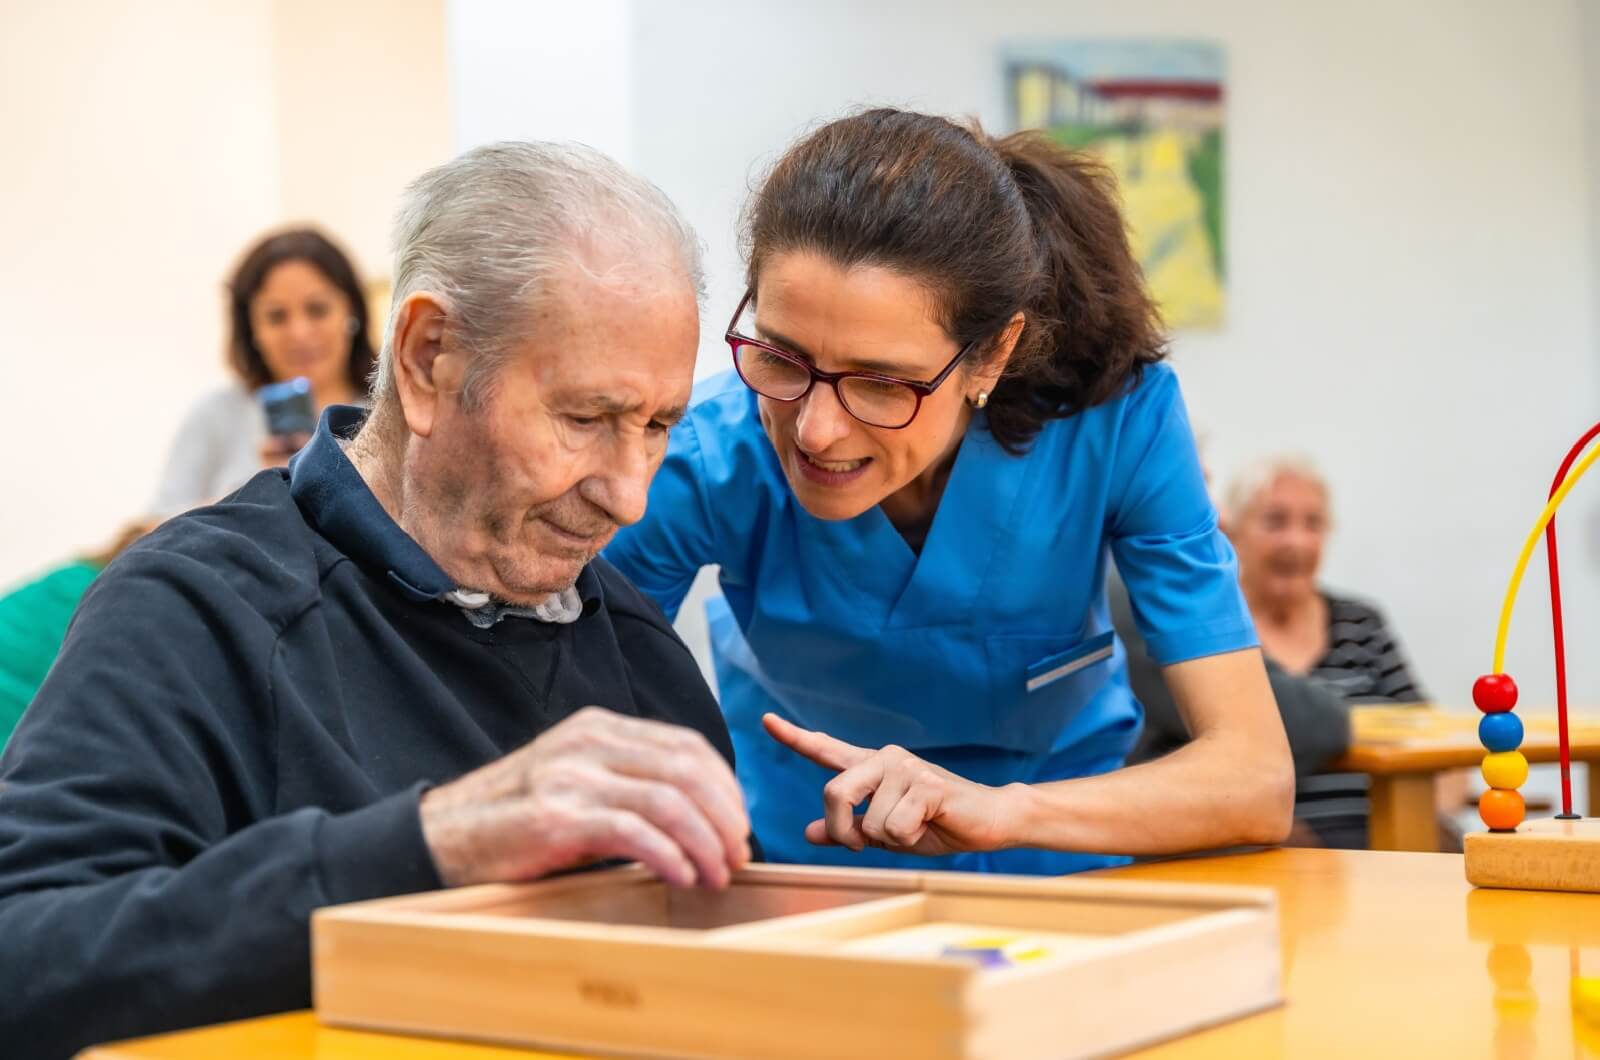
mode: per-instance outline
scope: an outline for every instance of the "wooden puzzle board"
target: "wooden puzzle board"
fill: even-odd
[[[1103,1056],[1269,1007],[1281,1000],[1276,904],[1270,892],[1238,888],[757,865],[721,894],[669,888],[635,866],[528,885],[469,888],[320,910],[313,919],[313,964],[318,1018],[337,1025],[490,1040],[608,1054],[745,1058],[850,1056],[1007,1057]]]

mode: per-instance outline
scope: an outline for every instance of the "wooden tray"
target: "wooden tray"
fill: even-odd
[[[632,866],[529,884],[483,886],[325,908],[312,916],[314,993],[318,1017],[329,1024],[541,1046],[559,1050],[672,1057],[1081,1057],[1119,1052],[1276,1005],[1282,1000],[1276,895],[1255,888],[781,866],[751,866],[723,893],[668,888],[640,867]]]

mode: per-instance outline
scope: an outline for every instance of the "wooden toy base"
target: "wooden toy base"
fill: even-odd
[[[1543,819],[1525,822],[1512,833],[1469,833],[1464,842],[1467,881],[1479,887],[1600,893],[1600,816],[1575,820]]]
[[[923,1057],[1012,1059],[1106,1056],[1281,1003],[1277,908],[1273,893],[1238,887],[754,866],[721,893],[669,889],[639,868],[624,868],[523,885],[485,886],[322,909],[313,916],[314,995],[318,1017],[331,1024],[611,1054],[731,1058]]]

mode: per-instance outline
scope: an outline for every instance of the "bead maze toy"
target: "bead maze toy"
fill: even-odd
[[[1600,458],[1600,446],[1579,457],[1600,432],[1598,423],[1578,440],[1558,469],[1546,504],[1516,561],[1499,617],[1492,672],[1475,680],[1472,699],[1482,713],[1478,735],[1487,752],[1482,762],[1482,775],[1489,788],[1479,800],[1479,815],[1490,831],[1467,835],[1464,844],[1467,879],[1477,887],[1600,892],[1600,818],[1582,818],[1572,812],[1565,653],[1555,513],[1577,483]],[[1516,683],[1504,670],[1510,622],[1521,582],[1542,533],[1545,542],[1553,627],[1562,811],[1555,818],[1525,822],[1525,805],[1519,789],[1528,777],[1529,764],[1520,750],[1524,726],[1514,712],[1518,695]]]

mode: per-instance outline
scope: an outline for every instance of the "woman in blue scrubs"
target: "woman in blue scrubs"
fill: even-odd
[[[1160,324],[1128,245],[1110,177],[1092,162],[1033,133],[992,140],[935,116],[876,109],[828,124],[790,148],[756,194],[747,214],[748,291],[726,332],[737,370],[705,382],[671,438],[642,522],[620,533],[605,554],[673,616],[701,567],[718,564],[723,595],[709,610],[718,681],[755,832],[772,860],[1041,873],[1071,872],[1145,854],[1282,840],[1292,817],[1292,766],[1228,543],[1218,530]],[[1120,769],[1142,721],[1106,611],[1108,557],[1126,582],[1138,623],[1196,739],[1165,759]]]

